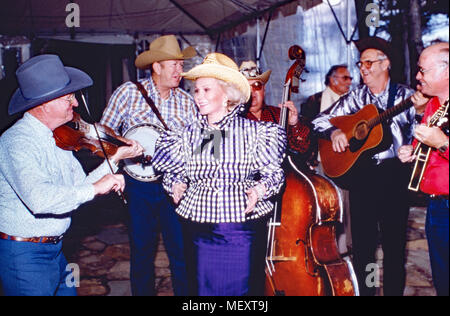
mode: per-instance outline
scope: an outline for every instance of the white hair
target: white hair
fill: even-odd
[[[224,90],[228,98],[228,103],[227,107],[229,111],[233,110],[233,108],[240,104],[245,103],[246,99],[243,93],[233,84],[219,79],[215,79],[221,86]]]

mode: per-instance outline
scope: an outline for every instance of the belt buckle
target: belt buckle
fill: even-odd
[[[55,244],[57,244],[63,239],[63,235],[59,235],[61,236],[51,237],[47,237],[47,239],[49,242],[49,243],[57,245]]]

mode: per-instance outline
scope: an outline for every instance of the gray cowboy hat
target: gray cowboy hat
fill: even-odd
[[[70,93],[72,93],[84,88],[91,86],[93,83],[92,79],[84,72],[78,69],[70,67],[65,67],[57,55],[39,55],[28,60],[17,69],[16,74],[19,87],[10,99],[8,111],[10,115],[26,111],[39,105]]]

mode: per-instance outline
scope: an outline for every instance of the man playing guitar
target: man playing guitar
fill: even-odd
[[[408,171],[396,157],[397,150],[401,145],[410,143],[413,133],[416,110],[412,107],[391,120],[387,129],[392,133],[392,139],[382,151],[372,156],[356,174],[349,188],[352,237],[353,241],[353,261],[358,280],[361,295],[375,295],[376,288],[365,280],[371,270],[365,271],[376,262],[375,253],[377,248],[379,232],[381,235],[381,240],[384,256],[383,264],[384,274],[383,282],[384,295],[403,296],[405,280],[405,250],[407,221],[409,209],[406,185],[408,175]],[[332,118],[356,113],[368,104],[373,104],[379,109],[384,111],[413,95],[413,91],[404,85],[395,84],[390,80],[391,57],[392,53],[389,42],[377,37],[362,40],[356,43],[361,55],[358,65],[364,84],[344,96],[333,106],[327,111],[321,114],[313,121],[314,129],[323,138],[331,139],[334,152],[342,153],[349,149],[349,143],[345,134],[328,122]]]

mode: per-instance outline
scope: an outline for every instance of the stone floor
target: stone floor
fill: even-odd
[[[126,224],[127,220],[127,210],[119,199],[106,197],[84,207],[73,216],[73,222],[65,240],[64,249],[68,262],[78,264],[80,273],[80,283],[78,289],[78,296],[127,296],[131,294],[129,279],[130,264],[129,266],[130,251]],[[425,217],[425,209],[421,207],[413,207],[410,212],[407,249],[408,251],[406,267],[407,271],[407,285],[405,291],[405,296],[435,296],[436,294],[432,285],[427,243],[425,237],[424,227]],[[158,296],[169,296],[173,295],[168,259],[162,241],[160,241],[155,263],[155,268]],[[378,252],[378,259],[382,258],[381,248]],[[381,291],[377,295],[382,295]],[[382,274],[380,279],[382,283]]]

